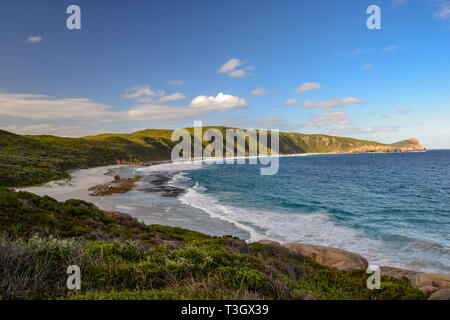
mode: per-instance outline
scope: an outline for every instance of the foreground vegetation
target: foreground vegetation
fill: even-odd
[[[171,151],[175,143],[171,141],[172,130],[146,130],[128,134],[109,134],[80,138],[67,138],[51,136],[20,136],[0,129],[0,186],[7,186],[12,187],[34,185],[60,179],[69,178],[69,170],[122,163],[144,164],[151,161],[170,160]],[[394,152],[412,150],[422,150],[417,141],[408,140],[392,145],[383,144],[376,142],[322,135],[309,135],[297,133],[280,133],[279,154],[319,153],[340,152]],[[214,127],[225,135],[226,127]],[[248,142],[245,150],[242,150],[245,154],[248,150]],[[223,149],[224,155],[227,150],[224,144]],[[213,127],[203,127],[207,130]],[[202,145],[205,149],[207,143]],[[192,132],[193,128],[187,129]]]
[[[381,290],[368,290],[366,286],[367,274],[363,271],[340,271],[332,270],[276,244],[247,243],[234,237],[213,237],[189,230],[154,225],[147,226],[124,214],[103,212],[86,202],[79,200],[60,202],[48,197],[41,197],[25,192],[17,192],[3,188],[0,193],[0,299],[425,299],[424,294],[411,286],[406,278],[400,280],[387,277],[382,278]],[[70,265],[78,265],[81,269],[82,289],[75,293],[66,289],[66,268]]]

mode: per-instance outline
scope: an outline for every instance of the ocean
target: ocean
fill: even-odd
[[[302,242],[337,247],[358,253],[366,257],[371,264],[406,268],[426,272],[450,273],[450,150],[432,150],[428,152],[384,154],[327,154],[281,157],[278,174],[271,176],[260,176],[260,165],[242,164],[215,164],[210,161],[166,164],[137,168],[130,167],[121,169],[119,174],[123,176],[139,174],[143,176],[137,187],[130,192],[111,196],[118,209],[130,213],[148,224],[157,223],[183,227],[214,235],[234,235],[249,241],[268,239],[284,242]],[[152,207],[163,210],[148,210]]]

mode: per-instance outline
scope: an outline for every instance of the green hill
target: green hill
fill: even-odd
[[[68,172],[69,170],[121,163],[143,164],[151,161],[164,160],[169,160],[172,148],[176,143],[171,141],[172,130],[149,129],[129,134],[104,134],[79,138],[69,138],[44,135],[28,136],[23,136],[0,130],[0,185],[13,187],[38,184],[50,181],[69,177]],[[280,132],[279,154],[319,153],[389,152],[421,151],[425,149],[414,139],[406,140],[393,145],[389,145],[376,142],[324,135],[312,135]],[[204,131],[213,128],[225,133],[226,127],[203,127]],[[248,153],[248,142],[244,153]],[[193,128],[187,128],[188,131],[193,132]],[[223,145],[224,155],[227,147]],[[208,143],[203,143],[204,148]]]

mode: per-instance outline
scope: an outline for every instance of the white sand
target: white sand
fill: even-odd
[[[65,201],[71,199],[79,199],[91,202],[97,206],[100,210],[112,211],[116,210],[116,206],[110,202],[106,201],[103,197],[94,196],[90,196],[89,188],[99,184],[105,183],[112,180],[111,176],[105,174],[110,170],[125,167],[122,165],[115,165],[111,166],[107,166],[75,171],[71,174],[71,179],[50,182],[42,186],[21,188],[15,190],[30,192],[42,196],[47,195],[59,201]]]

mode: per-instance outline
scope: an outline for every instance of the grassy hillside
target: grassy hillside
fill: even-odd
[[[425,299],[424,294],[411,286],[406,278],[400,280],[387,277],[382,277],[381,290],[368,290],[366,286],[367,274],[363,271],[336,271],[320,265],[279,245],[255,243],[250,245],[241,240],[230,237],[213,237],[187,230],[156,225],[147,226],[124,214],[102,212],[90,204],[79,200],[70,200],[62,203],[50,198],[0,188],[0,299],[231,299]],[[77,265],[81,268],[82,284],[81,291],[76,294],[66,289],[66,268],[70,265]]]
[[[121,163],[143,163],[155,160],[168,160],[175,142],[170,141],[172,130],[161,130],[151,129],[128,134],[104,134],[80,138],[67,138],[51,136],[21,136],[0,130],[0,185],[13,187],[38,184],[58,179],[68,178],[68,170]],[[297,133],[285,133],[281,132],[280,137],[279,154],[346,152],[395,152],[412,150],[416,151],[423,150],[422,146],[414,139],[406,140],[397,144],[387,145],[376,142],[322,135],[309,135]],[[225,135],[226,127],[214,127]],[[203,127],[204,131],[213,127]],[[222,151],[226,154],[225,144]],[[188,128],[189,132],[193,132],[193,128]],[[248,142],[244,151],[248,151]],[[203,143],[204,148],[208,143]]]

